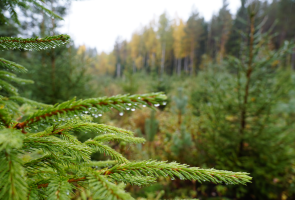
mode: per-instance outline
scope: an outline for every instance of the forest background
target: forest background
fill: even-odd
[[[295,191],[295,151],[294,136],[295,104],[295,49],[284,52],[284,48],[295,39],[295,0],[253,1],[242,0],[241,5],[234,17],[229,11],[227,2],[223,1],[223,7],[207,22],[197,11],[193,11],[188,19],[171,18],[164,12],[157,20],[153,20],[141,30],[134,33],[130,41],[117,39],[111,53],[99,53],[85,46],[76,47],[73,41],[65,47],[39,52],[3,52],[6,58],[28,67],[29,72],[21,77],[34,80],[34,84],[23,87],[20,93],[28,98],[52,104],[67,100],[75,96],[81,98],[163,91],[170,97],[165,106],[159,106],[158,112],[146,110],[127,110],[123,113],[101,114],[93,116],[96,121],[136,131],[137,135],[147,138],[146,144],[133,147],[125,144],[113,144],[114,148],[126,155],[128,159],[153,159],[175,161],[201,167],[250,172],[254,182],[246,187],[237,186],[206,184],[199,185],[197,182],[161,179],[159,184],[144,188],[134,187],[128,189],[139,199],[182,198],[217,199],[295,199]],[[39,11],[20,13],[21,26],[13,23],[0,25],[0,36],[20,36],[24,37],[52,35],[59,34],[58,29],[61,23]],[[70,1],[51,0],[48,4],[54,12],[62,16],[66,15],[70,7]],[[257,56],[254,60],[246,47],[252,43],[248,36],[254,26]],[[250,9],[255,9],[255,17],[251,22]],[[82,140],[85,135],[76,135]],[[101,158],[99,154],[93,157]]]

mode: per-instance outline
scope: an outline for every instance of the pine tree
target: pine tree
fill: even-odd
[[[229,36],[229,38],[226,44],[226,50],[229,55],[233,55],[237,57],[241,56],[241,44],[244,40],[244,35],[242,34],[246,34],[248,31],[247,26],[245,23],[246,20],[247,22],[247,17],[246,0],[241,0],[241,6],[238,11],[236,15],[236,17],[233,23],[232,30]]]
[[[138,108],[145,106],[153,108],[158,106],[166,101],[166,96],[161,93],[154,93],[139,95],[121,95],[110,97],[94,98],[82,100],[73,99],[56,105],[48,105],[36,102],[19,96],[17,89],[11,82],[22,84],[31,82],[17,77],[13,72],[26,72],[25,68],[13,62],[0,58],[1,67],[0,118],[0,199],[6,200],[41,199],[71,199],[77,190],[85,189],[89,190],[93,199],[133,199],[130,194],[124,191],[124,183],[143,186],[154,183],[159,176],[178,178],[185,180],[195,180],[201,183],[206,182],[234,184],[247,184],[251,179],[247,173],[208,169],[201,169],[197,167],[192,167],[174,162],[170,163],[152,160],[142,161],[130,161],[106,144],[111,141],[123,141],[127,143],[143,143],[145,139],[134,137],[132,132],[111,126],[92,122],[92,116],[96,116],[108,111],[117,110],[121,112],[128,108]],[[58,35],[42,38],[30,38],[26,39],[20,38],[0,37],[0,50],[8,50],[37,51],[61,46],[69,42],[69,35]],[[14,8],[18,4],[22,6],[34,4],[46,11],[48,10],[33,0],[26,1],[4,1],[5,8],[8,7],[16,22],[19,22]],[[79,141],[72,132],[94,132],[97,136],[84,142]],[[114,160],[100,161],[92,161],[91,156],[95,151],[109,156]],[[21,106],[26,104],[31,106],[28,112],[21,112]],[[56,17],[51,11],[47,13]]]

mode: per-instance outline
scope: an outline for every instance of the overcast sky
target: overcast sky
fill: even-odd
[[[133,32],[146,25],[154,18],[158,19],[158,18],[165,10],[172,20],[177,15],[182,19],[187,20],[194,6],[207,21],[210,21],[212,15],[217,12],[222,6],[222,0],[87,0],[85,1],[73,1],[69,15],[65,18],[64,25],[61,31],[62,33],[69,34],[74,40],[77,46],[85,44],[88,47],[96,47],[98,52],[104,51],[109,53],[112,49],[115,41],[118,36],[124,39],[130,40]],[[240,5],[240,0],[228,0],[230,10],[232,14],[235,14]]]

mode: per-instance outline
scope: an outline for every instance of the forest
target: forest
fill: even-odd
[[[161,15],[133,33],[130,40],[116,39],[112,52],[99,52],[84,45],[78,47],[73,40],[59,31],[62,24],[58,18],[69,14],[71,0],[52,0],[48,1],[26,0],[9,1],[3,0],[0,4],[0,91],[0,199],[8,200],[27,199],[73,199],[77,200],[108,199],[133,199],[142,200],[180,199],[219,200],[295,200],[295,8],[295,0],[242,0],[237,13],[231,13],[226,0],[218,12],[207,22],[195,8],[188,19],[170,16],[165,12]],[[16,174],[16,180],[25,179],[29,181],[12,187],[12,179],[11,164],[15,159],[15,171],[21,171],[21,175]],[[24,43],[37,42],[35,46],[17,46],[8,38],[31,38]],[[42,38],[57,41],[50,46],[42,45]],[[214,171],[199,175],[195,167]],[[62,139],[73,143],[73,147],[67,149]],[[79,165],[88,156],[93,165],[87,164]],[[88,176],[86,170],[100,169]],[[98,141],[108,142],[108,146],[99,146]],[[151,177],[154,172],[156,179],[145,179],[144,176]],[[81,124],[90,128],[77,128],[76,124]],[[19,189],[29,192],[15,195]],[[130,170],[129,174],[119,175],[124,170]],[[134,139],[129,134],[125,129],[134,132]],[[97,136],[97,132],[110,132],[104,135]],[[174,163],[187,164],[191,169]],[[85,186],[88,179],[90,190]],[[94,185],[97,178],[101,184]],[[159,161],[168,161],[167,166]],[[16,105],[15,101],[21,101],[21,105]],[[93,124],[104,124],[101,128]],[[45,145],[52,142],[52,148]],[[90,107],[98,102],[98,107]],[[141,160],[149,161],[142,165]],[[162,176],[161,170],[168,174]],[[78,147],[81,155],[75,151]],[[151,172],[147,168],[151,163]],[[20,9],[14,10],[16,4]],[[55,179],[56,174],[62,178]],[[136,171],[136,166],[142,167]],[[109,190],[103,191],[104,186]],[[236,172],[241,174],[227,174]]]

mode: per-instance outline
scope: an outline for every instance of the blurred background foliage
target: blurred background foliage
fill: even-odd
[[[129,42],[118,38],[111,53],[97,53],[95,49],[90,49],[85,46],[76,47],[73,41],[65,47],[39,52],[2,52],[8,60],[16,61],[29,69],[28,73],[22,77],[34,80],[34,84],[22,87],[20,93],[29,98],[47,103],[56,103],[75,97],[80,98],[163,91],[169,96],[169,100],[156,111],[150,111],[144,108],[140,110],[127,110],[123,113],[111,113],[93,117],[96,121],[132,130],[139,136],[147,139],[144,145],[128,146],[123,142],[118,145],[113,144],[116,149],[132,160],[141,159],[153,159],[175,161],[201,167],[250,172],[254,182],[247,187],[207,184],[161,178],[158,184],[143,188],[127,187],[139,199],[163,199],[196,198],[210,200],[247,199],[263,199],[286,200],[295,198],[295,132],[294,128],[295,114],[295,49],[287,43],[295,39],[295,0],[251,1],[242,0],[241,6],[235,16],[231,15],[226,0],[220,10],[208,23],[197,11],[193,11],[187,20],[177,18],[171,19],[164,12],[157,21],[152,21],[134,34]],[[58,34],[59,23],[42,12],[37,16],[28,11],[21,14],[21,26],[14,23],[0,24],[0,36],[41,36]],[[66,16],[71,1],[50,0],[52,10],[61,16]],[[251,27],[255,28],[253,48],[251,53]],[[77,135],[82,141],[95,133]],[[81,191],[81,199],[87,199],[87,191]],[[255,11],[255,18],[251,18],[251,11]]]

